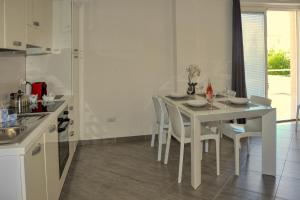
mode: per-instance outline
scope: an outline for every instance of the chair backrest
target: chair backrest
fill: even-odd
[[[264,105],[265,106],[271,106],[271,104],[272,100],[267,98],[256,96],[251,96],[250,99],[250,101],[256,104]]]
[[[235,97],[236,96],[236,92],[232,90],[228,89],[227,88],[227,92],[226,90],[227,95],[231,97]]]
[[[255,119],[251,119],[247,120],[247,122],[245,126],[246,130],[251,130],[255,132],[255,131],[260,132],[262,128],[262,122],[261,118],[253,118]],[[272,100],[267,98],[256,96],[251,96],[250,99],[252,103],[258,104],[266,106],[271,106],[271,104]]]
[[[161,99],[161,98],[157,96],[153,96],[152,98],[154,106],[156,117],[157,123],[160,123],[162,119],[164,124],[168,123],[168,115],[167,110],[165,104]]]
[[[166,104],[169,116],[170,121],[172,128],[173,133],[178,137],[181,138],[181,137],[185,137],[185,131],[182,116],[177,106],[169,104]]]

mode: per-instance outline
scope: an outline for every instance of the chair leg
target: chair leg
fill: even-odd
[[[216,158],[217,172],[217,176],[221,175],[220,174],[220,139],[218,136],[215,141],[216,141]]]
[[[155,124],[154,129],[152,133],[151,142],[151,147],[154,147],[155,140],[157,128],[157,124],[156,126]]]
[[[298,123],[299,113],[300,106],[297,106],[296,117],[296,121],[295,132],[297,132]]]
[[[158,146],[158,159],[156,160],[161,161],[162,147],[163,133],[163,124],[161,124],[160,123],[159,128],[158,139],[159,137],[158,141],[159,145]]]
[[[219,129],[221,128],[217,128],[217,132],[220,136],[220,138],[223,138],[223,134],[221,130]],[[221,126],[223,122],[224,121],[219,121],[219,125]]]
[[[201,162],[202,161],[203,155],[203,151],[205,150],[202,150],[201,158]],[[202,145],[202,149],[203,149],[204,145],[204,141],[201,141]]]
[[[184,144],[183,140],[180,144],[180,153],[179,164],[178,179],[178,183],[181,183],[182,179],[182,171],[183,165],[184,149]]]
[[[235,175],[239,176],[239,153],[240,149],[239,148],[240,144],[240,140],[239,139],[235,139],[234,142],[235,159]]]
[[[164,164],[167,164],[168,162],[169,151],[170,147],[171,139],[171,134],[170,130],[171,132],[170,127],[167,134],[168,135],[167,138],[166,148],[165,153]]]
[[[247,140],[247,155],[249,155],[250,149],[250,137],[248,137]]]

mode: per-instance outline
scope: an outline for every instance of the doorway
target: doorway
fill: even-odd
[[[267,11],[267,82],[267,94],[268,98],[272,99],[272,106],[277,108],[277,121],[285,121],[295,119],[295,115],[297,100],[297,51],[297,40],[296,11]]]
[[[242,15],[243,40],[244,46],[244,55],[246,78],[247,93],[249,98],[252,95],[267,97],[272,99],[272,106],[277,109],[277,121],[286,121],[295,120],[297,100],[297,47],[297,11],[286,11],[264,10],[266,11],[254,12],[243,12]]]

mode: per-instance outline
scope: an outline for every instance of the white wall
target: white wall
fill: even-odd
[[[173,37],[172,0],[94,0],[86,1],[83,15],[84,27],[84,62],[82,78],[83,86],[83,108],[82,112],[84,120],[82,130],[81,139],[105,138],[149,134],[152,128],[153,114],[153,108],[151,96],[155,94],[165,94],[173,90],[175,84],[173,58]]]
[[[213,86],[217,90],[221,90],[231,85],[231,60],[232,54],[231,50],[232,42],[232,0],[190,0],[188,1],[176,0],[176,21],[177,71],[178,91],[186,91],[187,75],[185,71],[185,66],[192,64],[198,64],[202,70],[199,82],[202,86],[206,86],[209,78]]]
[[[83,97],[81,139],[106,138],[150,134],[154,115],[151,96],[155,94],[165,94],[174,90],[177,82],[179,89],[185,90],[185,74],[183,66],[190,64],[199,64],[202,69],[202,80],[206,82],[208,76],[214,79],[219,79],[218,84],[229,83],[230,75],[229,69],[231,64],[231,0],[192,0],[188,1],[172,0],[90,0],[85,2],[82,14],[83,20],[83,44],[84,58],[81,81],[83,85],[81,93]]]
[[[0,53],[0,72],[1,76],[0,81],[0,101],[5,101],[4,103],[8,100],[9,94],[9,93],[13,92],[17,92],[18,89],[20,89],[20,82],[21,80],[25,80],[25,55],[23,54],[14,54],[10,53]]]
[[[84,8],[82,14],[83,20],[83,42],[84,60],[82,68],[82,116],[81,139],[109,138],[147,134],[151,133],[154,113],[151,96],[155,94],[165,94],[174,90],[176,85],[179,91],[186,91],[186,75],[183,67],[190,64],[199,64],[202,69],[200,82],[204,85],[209,77],[218,90],[230,85],[231,63],[231,27],[232,0],[191,0],[187,1],[177,0],[89,0],[83,4]]]

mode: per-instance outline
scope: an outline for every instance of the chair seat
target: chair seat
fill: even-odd
[[[258,128],[247,127],[247,125],[240,124],[228,123],[224,123],[220,125],[219,124],[219,128],[222,133],[228,137],[233,139],[238,136],[241,137],[243,137],[244,134],[246,138],[249,135],[258,135],[262,132],[257,129]]]
[[[218,137],[218,134],[214,133],[214,132],[207,128],[202,126],[201,133],[201,137],[202,139],[200,140],[215,139],[215,137]],[[188,126],[186,127],[185,128],[185,143],[187,143],[191,142],[191,128],[192,127]],[[175,133],[174,136],[180,143],[180,136],[176,135]]]
[[[191,126],[190,118],[182,114],[183,124],[185,126]],[[169,122],[168,121],[164,124],[163,129],[168,129],[169,127]],[[157,122],[158,124],[161,122]]]

